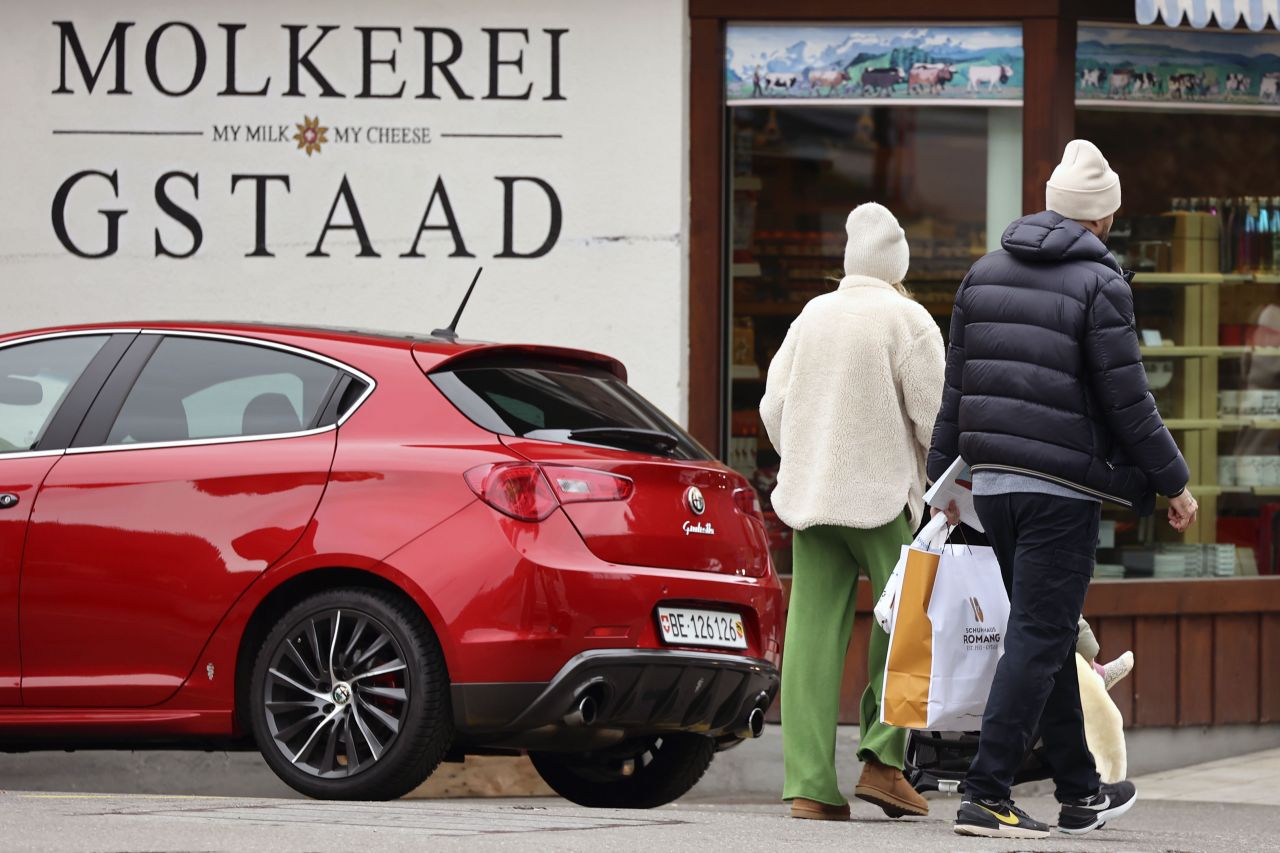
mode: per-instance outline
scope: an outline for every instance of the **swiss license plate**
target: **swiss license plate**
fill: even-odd
[[[658,607],[658,615],[663,641],[669,644],[691,646],[707,646],[737,649],[747,649],[744,621],[738,613],[684,608]]]

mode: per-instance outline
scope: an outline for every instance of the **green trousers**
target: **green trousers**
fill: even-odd
[[[865,571],[872,583],[873,601],[878,599],[900,555],[901,547],[912,539],[908,518],[905,514],[883,527],[868,530],[822,525],[794,533],[792,583],[783,654],[781,704],[785,776],[783,799],[803,798],[838,806],[848,802],[839,790],[835,765],[835,748],[842,678],[854,622],[858,576]],[[884,669],[890,640],[878,624],[872,624],[868,654],[869,683],[861,698],[859,758],[902,768],[908,731],[879,722]]]

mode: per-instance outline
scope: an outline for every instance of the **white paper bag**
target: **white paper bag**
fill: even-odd
[[[998,661],[1003,652],[1003,640],[1008,620],[1010,605],[996,556],[990,548],[955,545],[944,549],[928,610],[933,629],[933,660],[928,711],[928,728],[945,731],[970,731],[979,729]]]
[[[909,581],[910,590],[900,595],[892,625],[881,707],[881,721],[888,724],[925,730],[970,731],[979,729],[1001,651],[1010,605],[995,555],[989,547],[945,546],[934,568],[917,561],[919,576]]]

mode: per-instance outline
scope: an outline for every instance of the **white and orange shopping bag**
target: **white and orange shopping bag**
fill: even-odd
[[[881,706],[881,722],[894,726],[943,731],[969,731],[978,730],[1001,652],[1009,611],[1009,602],[995,555],[990,548],[946,544],[945,516],[940,515],[927,525],[911,546],[906,546],[876,609],[877,619],[890,635]]]

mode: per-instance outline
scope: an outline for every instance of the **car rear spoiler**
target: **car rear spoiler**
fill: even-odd
[[[625,366],[618,360],[602,354],[578,349],[551,346],[524,344],[499,344],[478,346],[442,356],[427,346],[419,344],[413,347],[414,357],[425,373],[430,374],[463,366],[480,366],[487,363],[506,362],[534,359],[564,363],[585,367],[604,369],[624,382],[628,379]]]

